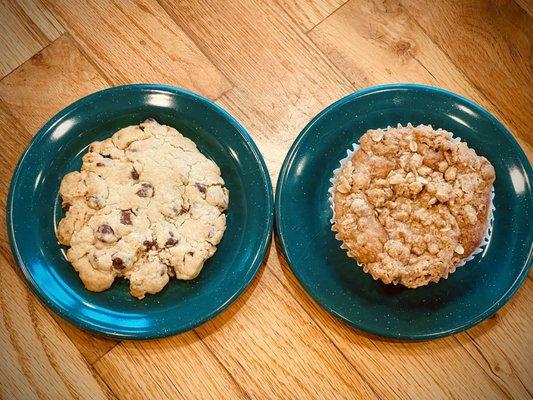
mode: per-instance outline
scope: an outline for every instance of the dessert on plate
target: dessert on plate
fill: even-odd
[[[375,279],[388,283],[401,284],[409,288],[414,288],[446,278],[481,249],[487,240],[492,214],[492,195],[495,172],[491,163],[449,132],[424,125],[414,126],[409,124],[403,127],[369,130],[361,138],[353,154],[341,162],[341,167],[335,172],[330,191],[333,210],[332,229],[350,257],[354,258]]]
[[[66,257],[78,273],[86,288],[92,291],[102,291],[110,287],[116,278],[122,277],[129,280],[131,294],[141,300],[148,293],[155,294],[163,289],[173,275],[178,279],[193,279],[199,274],[205,261],[213,255],[225,231],[228,194],[218,166],[199,151],[193,141],[185,137],[172,127],[161,125],[151,118],[142,123],[121,129],[108,139],[90,144],[88,153],[84,155],[81,170],[68,173],[62,180],[59,192],[66,215],[58,224],[56,235],[61,244],[69,246]]]

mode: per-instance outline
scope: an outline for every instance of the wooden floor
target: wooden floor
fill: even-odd
[[[370,85],[393,82],[416,82],[444,87],[473,99],[498,116],[516,136],[531,160],[533,155],[532,2],[527,0],[475,1],[437,0],[429,5],[423,0],[378,1],[366,0],[233,0],[141,0],[137,1],[1,0],[0,5],[0,172],[1,207],[5,208],[7,188],[17,160],[34,133],[51,116],[76,99],[103,88],[132,82],[159,82],[188,88],[215,100],[245,125],[264,154],[274,182],[288,147],[309,119],[330,103],[351,92]],[[113,341],[86,334],[50,313],[28,289],[18,273],[3,229],[0,236],[0,390],[2,399],[118,398],[125,399],[182,398],[379,399],[532,399],[533,386],[533,284],[530,276],[514,298],[494,317],[463,333],[430,342],[398,343],[370,337],[335,320],[310,299],[290,271],[278,247],[274,243],[260,273],[242,297],[225,312],[193,331],[167,339],[147,342]]]

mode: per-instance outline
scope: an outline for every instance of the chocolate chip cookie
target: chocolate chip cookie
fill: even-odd
[[[478,155],[465,143],[452,137],[451,132],[422,125],[415,127],[409,124],[405,127],[369,130],[360,138],[360,146],[351,159],[344,163],[335,177],[332,196],[334,210],[333,229],[350,257],[354,257],[373,277],[387,283],[399,283],[411,289],[446,277],[479,247],[486,232],[491,211],[491,195],[495,174],[494,168],[486,158]]]
[[[194,143],[172,127],[161,125],[151,118],[139,125],[124,127],[108,139],[90,144],[88,153],[84,155],[81,170],[69,173],[62,180],[59,192],[66,215],[58,224],[56,235],[61,244],[68,246],[67,258],[78,273],[86,288],[92,291],[102,291],[110,287],[116,278],[123,277],[129,280],[131,294],[141,300],[148,293],[154,294],[162,290],[172,276],[186,280],[195,278],[200,272],[206,259],[212,256],[225,231],[226,219],[224,212],[227,208],[229,199],[219,167],[199,151]]]

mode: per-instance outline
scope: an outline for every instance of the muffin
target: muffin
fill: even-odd
[[[409,288],[415,288],[447,277],[481,248],[488,232],[492,211],[492,190],[495,177],[494,168],[486,158],[478,155],[464,142],[442,129],[435,130],[430,126],[421,125],[416,127],[409,124],[405,127],[369,130],[361,137],[359,148],[344,162],[334,176],[331,198],[334,213],[332,230],[350,257],[355,258],[365,271],[385,283],[401,284]]]

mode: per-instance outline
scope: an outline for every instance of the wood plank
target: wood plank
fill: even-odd
[[[0,370],[0,397],[6,399],[65,399],[69,398],[90,399],[100,399],[111,398],[112,394],[105,386],[101,386],[93,375],[93,371],[72,343],[55,322],[41,303],[36,300],[4,258],[0,256],[0,356],[3,366]]]
[[[515,0],[515,1],[523,10],[527,12],[530,17],[533,17],[533,2],[530,1],[532,0]]]
[[[383,3],[371,0],[359,1],[352,0],[309,33],[310,37],[318,46],[347,77],[358,88],[378,84],[398,82],[409,82],[420,83],[443,87],[463,95],[475,101],[493,113],[507,125],[518,139],[531,160],[533,160],[533,138],[515,118],[509,117],[507,112],[493,105],[491,101],[474,88],[471,83],[440,48],[433,42],[402,7],[396,3]],[[528,111],[522,115],[531,115]],[[349,44],[345,38],[350,38]]]
[[[202,340],[220,360],[240,385],[246,389],[252,398],[311,398],[328,399],[361,398],[369,399],[379,397],[361,376],[357,364],[350,364],[289,294],[272,273],[269,268],[265,268],[246,292],[229,310],[196,329]],[[267,263],[272,261],[270,256]]]
[[[109,87],[105,80],[77,48],[76,44],[69,35],[64,35],[40,53],[36,54],[16,71],[0,81],[0,98],[6,105],[9,110],[21,123],[31,136],[49,119],[60,110],[81,97],[91,93]],[[15,133],[11,131],[10,136]]]
[[[141,342],[125,341],[113,349],[97,362],[94,366],[98,372],[107,382],[119,399],[219,399],[223,398],[232,399],[244,399],[248,397],[193,331],[167,339]]]
[[[304,0],[276,0],[290,18],[294,20],[299,27],[306,33],[320,22],[326,18],[347,1],[345,0],[318,0],[314,1]]]
[[[0,100],[0,115],[2,122],[0,125],[0,140],[3,145],[3,152],[0,152],[0,168],[3,172],[0,176],[0,210],[6,210],[7,195],[12,174],[18,159],[22,151],[29,141],[30,135],[27,134],[23,126],[10,114],[5,105]],[[3,228],[0,234],[0,252],[7,258],[11,257],[11,250],[10,250],[6,232]],[[6,225],[6,212],[0,212],[0,223],[4,228]]]
[[[260,2],[245,0],[238,2],[165,0],[160,3],[172,17],[215,64],[236,86],[221,99],[220,104],[231,110],[241,109],[240,116],[266,157],[269,168],[277,168],[285,153],[298,133],[312,117],[328,104],[353,90],[348,81],[331,65],[280,7],[273,2]],[[277,170],[271,171],[273,177],[277,176]]]
[[[15,0],[18,6],[38,28],[50,43],[59,37],[65,32],[62,26],[48,9],[42,5],[41,1],[35,0]]]
[[[230,83],[213,65],[180,28],[168,16],[155,0],[115,2],[90,1],[74,2],[67,0],[45,0],[45,2],[90,57],[115,84],[143,82],[164,83],[184,87],[210,97],[216,98],[231,87]]]
[[[105,81],[77,49],[74,43],[68,36],[64,36],[28,61],[16,71],[0,81],[0,115],[3,123],[0,127],[0,139],[3,144],[3,151],[0,155],[0,167],[3,172],[0,176],[0,208],[5,209],[7,192],[13,171],[22,152],[40,126],[59,110],[78,98],[107,86]],[[115,341],[104,339],[82,331],[54,315],[60,325],[90,363],[94,362],[115,345]],[[3,229],[0,233],[0,249],[2,254],[17,271],[8,242],[6,233]],[[1,213],[0,221],[5,227],[5,213]]]
[[[4,144],[4,150],[0,156],[0,162],[4,173],[0,175],[0,190],[5,196],[1,196],[0,205],[5,208],[6,197],[12,174],[22,152],[38,129],[50,118],[61,109],[77,99],[90,93],[107,87],[106,82],[79,51],[69,35],[62,37],[26,62],[16,71],[0,81],[0,100],[3,104],[2,111],[10,122],[0,126],[0,136]],[[5,232],[0,232],[1,247],[10,253]],[[1,218],[5,217],[3,212]]]
[[[533,106],[533,73],[531,67],[531,50],[533,34],[533,24],[530,16],[512,0],[502,0],[458,2],[453,0],[439,1],[429,7],[416,0],[401,0],[409,15],[413,16],[426,33],[450,58],[465,75],[518,129],[517,134],[523,137],[527,136],[529,143],[533,142],[531,128],[533,121],[531,110]]]
[[[37,52],[41,50],[58,37],[61,33],[61,28],[54,19],[44,10],[37,6],[31,6],[28,1],[24,0],[19,3],[2,1],[0,3],[0,78],[6,75],[19,66]]]
[[[417,398],[432,399],[454,398],[483,399],[508,397],[508,391],[505,384],[497,382],[469,353],[454,337],[450,337],[424,342],[402,342],[380,339],[357,330],[339,321],[322,309],[304,290],[291,271],[278,247],[276,250],[278,262],[271,264],[272,270],[302,307],[307,312],[352,364],[356,365],[364,375],[366,381],[371,382],[373,388],[386,398],[409,399]]]
[[[533,351],[533,338],[531,334],[533,327],[533,317],[530,313],[524,312],[533,302],[533,283],[527,278],[518,294],[513,297],[508,304],[493,317],[474,327],[465,334],[459,335],[457,337],[470,354],[474,357],[479,364],[485,364],[492,372],[501,385],[505,384],[512,388],[511,397],[517,399],[531,399],[533,395]]]
[[[297,134],[297,127],[293,126],[291,131],[284,132],[279,130],[268,121],[268,118],[263,119],[258,118],[255,106],[250,106],[249,102],[250,94],[242,91],[238,88],[234,88],[219,98],[216,102],[238,120],[252,136],[262,155],[268,168],[274,190],[277,183],[277,179],[283,161],[292,141]],[[272,123],[276,125],[279,121]]]

